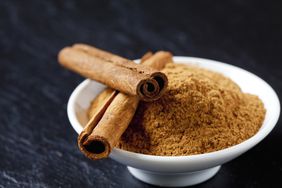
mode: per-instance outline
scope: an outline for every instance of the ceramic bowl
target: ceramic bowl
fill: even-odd
[[[219,170],[221,165],[237,157],[253,147],[265,138],[274,127],[278,120],[280,112],[280,107],[279,100],[275,92],[267,83],[257,76],[245,70],[228,64],[206,59],[191,57],[174,57],[174,62],[179,63],[197,65],[201,67],[221,73],[235,81],[241,88],[245,92],[257,95],[264,103],[266,110],[266,114],[265,119],[261,128],[254,136],[239,144],[225,149],[209,153],[187,156],[158,156],[141,154],[127,151],[116,148],[111,152],[110,157],[118,162],[127,166],[130,173],[138,179],[144,182],[155,185],[172,187],[194,185],[206,181],[215,175]],[[94,98],[105,86],[94,81],[88,80],[84,80],[73,92],[68,103],[68,116],[72,126],[79,135],[83,128],[87,121],[86,113],[90,103]]]

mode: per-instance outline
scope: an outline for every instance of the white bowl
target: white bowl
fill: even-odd
[[[185,186],[197,184],[207,180],[215,175],[218,171],[221,165],[239,156],[257,144],[267,136],[274,127],[278,120],[280,112],[280,107],[279,100],[275,92],[265,81],[253,74],[238,67],[215,61],[206,59],[190,57],[174,57],[175,63],[192,64],[218,72],[222,73],[237,83],[243,91],[257,95],[263,102],[266,109],[266,115],[262,126],[258,132],[254,136],[239,144],[225,149],[209,153],[187,156],[159,156],[147,155],[136,153],[114,148],[110,155],[111,158],[127,166],[129,171],[133,176],[142,181],[154,185],[175,187],[178,186]],[[68,116],[71,124],[78,134],[83,130],[82,125],[85,125],[87,121],[86,113],[90,103],[94,98],[105,86],[94,81],[88,80],[84,80],[73,92],[68,103]]]

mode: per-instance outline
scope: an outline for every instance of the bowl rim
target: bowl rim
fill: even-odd
[[[267,125],[259,129],[259,130],[256,134],[244,141],[238,144],[220,150],[207,153],[190,155],[186,156],[165,156],[151,155],[133,152],[124,150],[117,148],[113,148],[110,157],[112,157],[117,154],[126,155],[131,158],[138,158],[143,160],[164,161],[177,161],[179,162],[187,160],[195,161],[193,160],[211,159],[220,155],[222,157],[229,156],[238,153],[238,150],[243,152],[246,151],[254,146],[264,139],[272,130],[275,126],[279,118],[280,112],[280,104],[279,99],[276,93],[270,85],[262,79],[254,74],[248,71],[243,69],[236,66],[213,60],[204,58],[193,57],[187,56],[173,56],[173,60],[179,63],[183,62],[192,61],[191,64],[197,64],[197,62],[211,63],[211,64],[228,67],[248,74],[255,78],[263,84],[269,91],[270,97],[277,103],[275,111],[271,116],[266,123]],[[72,126],[78,134],[82,131],[82,127],[77,118],[75,111],[75,104],[81,91],[89,85],[93,81],[89,79],[86,79],[75,88],[70,97],[67,106],[67,114],[70,122]],[[138,60],[134,60],[139,63],[139,58]]]

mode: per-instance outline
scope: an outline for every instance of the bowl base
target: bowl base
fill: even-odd
[[[130,167],[129,166],[127,167],[130,173],[136,178],[146,183],[159,186],[172,187],[180,187],[189,186],[201,183],[213,177],[219,170],[221,166],[218,166],[200,171],[183,173],[164,173],[147,171]]]

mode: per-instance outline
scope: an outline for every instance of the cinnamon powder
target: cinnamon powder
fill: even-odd
[[[152,102],[140,102],[139,106],[131,123],[121,138],[117,146],[122,149],[134,152],[154,155],[173,156],[198,154],[210,152],[226,148],[238,144],[254,135],[260,128],[264,119],[265,111],[263,104],[257,96],[249,94],[243,93],[237,84],[228,78],[220,74],[204,69],[195,66],[169,63],[162,72],[167,75],[169,82],[167,90],[163,97],[156,101]],[[90,109],[89,116],[92,115]]]

